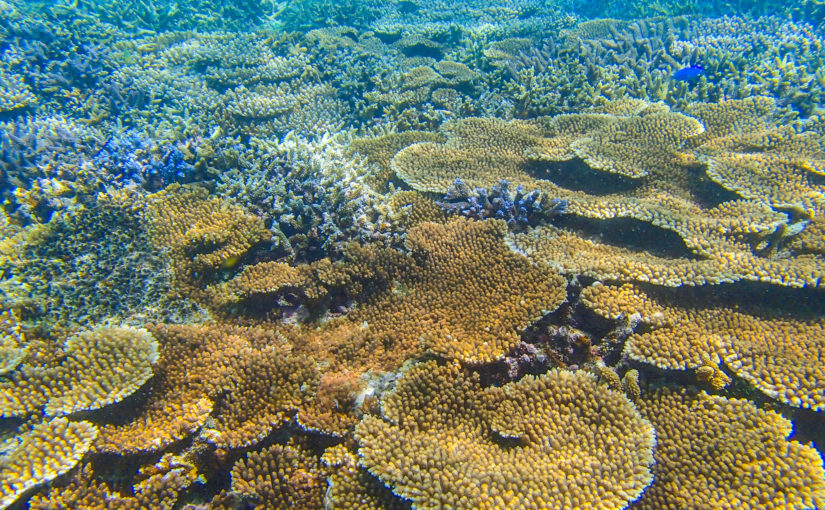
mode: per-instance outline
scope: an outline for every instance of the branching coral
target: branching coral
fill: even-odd
[[[273,233],[272,237],[280,252],[298,261],[310,261],[340,252],[343,243],[352,240],[368,241],[382,238],[379,219],[383,213],[380,200],[365,181],[370,168],[361,157],[346,156],[346,147],[339,139],[330,137],[312,141],[291,134],[282,140],[254,139],[250,142],[251,149],[239,152],[228,150],[224,157],[236,168],[225,173],[217,186],[221,194],[234,199],[268,221]]]
[[[455,365],[439,366],[433,361],[409,369],[391,394],[383,400],[383,417],[365,417],[356,429],[362,464],[400,495],[412,500],[416,508],[498,508],[522,506],[594,508],[623,508],[638,497],[653,478],[649,470],[653,460],[654,431],[648,422],[642,419],[625,396],[598,385],[593,377],[581,372],[554,371],[537,378],[529,377],[502,387],[482,389],[476,376],[467,374]],[[598,423],[599,434],[592,433]]]

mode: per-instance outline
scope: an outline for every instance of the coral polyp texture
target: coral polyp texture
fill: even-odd
[[[3,416],[25,416],[39,411],[41,406],[46,414],[54,416],[94,410],[122,400],[137,390],[153,375],[152,366],[158,359],[158,346],[154,337],[145,330],[125,327],[99,327],[93,330],[81,332],[66,339],[59,354],[63,359],[59,364],[37,363],[38,358],[47,359],[48,349],[38,350],[33,347],[19,369],[7,374],[7,380],[2,383],[4,389],[1,408]]]
[[[477,377],[463,372],[458,366],[428,362],[409,369],[390,394],[382,402],[382,417],[365,417],[356,429],[362,465],[392,488],[395,493],[412,500],[415,508],[478,508],[531,507],[624,508],[650,484],[655,438],[653,428],[623,395],[596,384],[596,379],[581,372],[552,371],[537,378],[530,377],[501,387],[483,389]]]
[[[820,508],[825,502],[825,474],[821,457],[813,447],[788,438],[792,431],[792,424],[776,412],[759,408],[747,400],[733,399],[701,393],[694,396],[683,391],[659,390],[637,401],[640,413],[653,424],[657,432],[656,462],[654,467],[655,481],[632,508],[673,509],[689,507],[702,508],[765,508],[788,509]]]
[[[648,326],[649,331],[638,331],[629,337],[625,346],[625,354],[632,359],[668,369],[718,369],[722,364],[769,396],[794,406],[822,410],[825,403],[823,388],[825,369],[817,357],[825,346],[825,324],[821,319],[784,317],[766,310],[755,309],[750,313],[743,310],[733,310],[707,303],[702,306],[686,307],[657,302],[656,298],[629,284],[618,286],[594,285],[582,291],[582,299],[595,313],[611,319],[635,315]]]
[[[319,509],[324,508],[324,495],[327,489],[326,477],[320,460],[304,448],[288,445],[273,445],[259,452],[252,452],[246,458],[235,464],[232,471],[232,490],[253,501],[262,502],[256,507],[276,509],[280,508]]]
[[[0,482],[0,506],[6,508],[28,491],[33,488],[51,481],[72,469],[84,456],[89,449],[97,434],[97,429],[93,424],[83,421],[74,422],[62,417],[38,424],[16,436],[6,439],[3,444],[4,456],[4,466]]]
[[[532,0],[196,0],[0,1],[0,481],[0,507],[220,510],[247,508],[820,508],[823,503],[821,451],[825,440],[825,8],[822,1]]]

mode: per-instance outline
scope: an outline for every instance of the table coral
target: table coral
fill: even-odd
[[[684,391],[661,389],[636,401],[639,410],[656,428],[657,444],[655,452],[654,481],[638,502],[632,505],[633,509],[731,508],[754,509],[792,509],[817,508],[825,504],[825,473],[822,460],[814,448],[788,439],[792,431],[792,423],[775,412],[758,408],[751,401],[704,394],[692,395]]]
[[[482,389],[477,377],[453,365],[440,366],[434,361],[411,367],[389,395],[383,399],[382,417],[366,416],[355,430],[362,464],[398,494],[413,501],[415,508],[498,508],[523,506],[621,509],[638,497],[653,478],[649,470],[653,461],[654,431],[624,396],[597,384],[595,378],[582,372],[553,371],[540,377],[528,377],[498,388]]]
[[[122,327],[99,327],[70,337],[63,344],[60,364],[52,364],[43,352],[32,352],[29,359],[3,383],[2,413],[6,416],[22,416],[39,411],[40,406],[45,406],[45,414],[58,415],[94,410],[119,401],[133,393],[152,376],[152,365],[158,360],[157,341],[145,330]]]
[[[392,292],[379,294],[372,300],[354,311],[352,320],[368,322],[376,336],[406,347],[420,345],[447,358],[456,358],[469,363],[486,363],[502,357],[520,341],[517,332],[547,312],[556,309],[566,298],[564,280],[552,271],[536,268],[520,255],[510,252],[502,242],[507,225],[498,219],[479,222],[458,219],[444,225],[425,222],[407,234],[407,246],[420,265],[401,277]]]
[[[158,326],[152,329],[160,344],[160,357],[155,370],[156,378],[146,401],[139,406],[131,420],[121,425],[104,426],[94,448],[102,452],[135,453],[161,450],[195,432],[203,426],[209,416],[213,418],[208,430],[201,431],[206,440],[223,448],[235,448],[254,445],[270,432],[290,419],[299,405],[311,397],[317,385],[315,367],[305,356],[291,355],[289,345],[276,334],[262,329],[221,326]]]
[[[173,185],[149,197],[146,216],[154,242],[160,248],[169,250],[179,277],[184,281],[209,275],[223,267],[231,266],[253,246],[267,238],[267,232],[261,219],[247,213],[239,207],[216,197],[210,197],[203,188],[181,188]]]
[[[61,417],[35,425],[30,429],[2,444],[5,455],[3,469],[0,478],[0,507],[6,508],[26,492],[33,488],[48,482],[72,469],[85,455],[97,434],[97,428],[87,421],[73,422]]]
[[[768,258],[758,257],[745,247],[731,243],[718,242],[707,258],[679,257],[668,257],[583,238],[577,234],[549,226],[542,226],[526,232],[508,234],[506,239],[509,246],[534,262],[568,274],[580,274],[601,280],[634,281],[670,287],[712,285],[742,281],[757,281],[790,287],[821,287],[825,281],[821,263],[818,258],[803,255],[792,258]]]
[[[790,405],[818,410],[825,408],[825,393],[823,389],[825,369],[818,359],[825,342],[825,323],[821,319],[785,316],[766,310],[745,308],[736,310],[710,302],[702,306],[689,307],[660,300],[629,284],[619,286],[595,285],[583,290],[581,297],[584,303],[601,316],[613,319],[638,313],[643,322],[649,324],[651,330],[636,332],[628,338],[624,353],[632,359],[668,369],[717,369],[723,362],[728,368],[766,394]]]
[[[60,367],[60,373],[51,376],[66,382],[50,386],[49,391],[52,395],[45,407],[46,413],[50,415],[70,414],[82,410],[93,410],[121,400],[141,387],[152,375],[152,365],[158,361],[158,345],[154,337],[145,329],[102,327],[72,336],[63,344],[67,359]]]
[[[256,503],[256,508],[267,509],[295,508],[301,510],[324,509],[324,495],[327,489],[327,483],[324,468],[319,459],[306,449],[296,445],[280,445],[276,444],[258,452],[252,452],[233,466],[232,473],[232,490],[241,494]]]
[[[683,165],[690,160],[681,152],[685,141],[702,133],[705,129],[697,119],[676,113],[668,112],[621,118],[617,122],[609,123],[602,129],[593,131],[571,143],[571,150],[592,168],[633,178],[647,176],[652,168],[662,171]]]

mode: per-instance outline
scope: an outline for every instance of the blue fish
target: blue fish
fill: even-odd
[[[702,66],[698,65],[694,65],[677,70],[673,73],[672,78],[676,81],[681,81],[692,82],[698,80],[699,77],[704,74],[704,70]]]

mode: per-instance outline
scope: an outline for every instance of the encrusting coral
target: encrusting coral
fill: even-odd
[[[650,330],[630,334],[623,352],[632,359],[654,365],[660,368],[681,370],[695,369],[698,376],[716,386],[726,384],[718,369],[722,364],[769,396],[791,405],[818,410],[825,408],[825,368],[818,359],[825,340],[825,323],[820,319],[795,318],[764,310],[732,309],[709,302],[701,306],[690,307],[671,304],[666,300],[661,301],[628,283],[620,286],[596,285],[584,289],[581,294],[582,301],[597,314],[612,319],[636,315]]]
[[[631,509],[677,509],[690,508],[795,509],[818,508],[825,504],[825,473],[822,459],[814,448],[788,439],[792,431],[792,423],[775,412],[759,408],[750,401],[705,394],[692,395],[684,391],[661,389],[636,401],[639,411],[656,429],[657,444],[655,449],[654,482]]]
[[[456,365],[439,366],[437,362],[428,362],[409,368],[391,393],[382,400],[382,417],[366,416],[356,428],[361,464],[401,496],[412,500],[415,508],[495,508],[518,507],[623,508],[639,496],[652,480],[654,430],[623,394],[597,384],[595,377],[583,372],[552,371],[539,377],[529,377],[500,387],[482,388],[476,375],[466,373]]]

